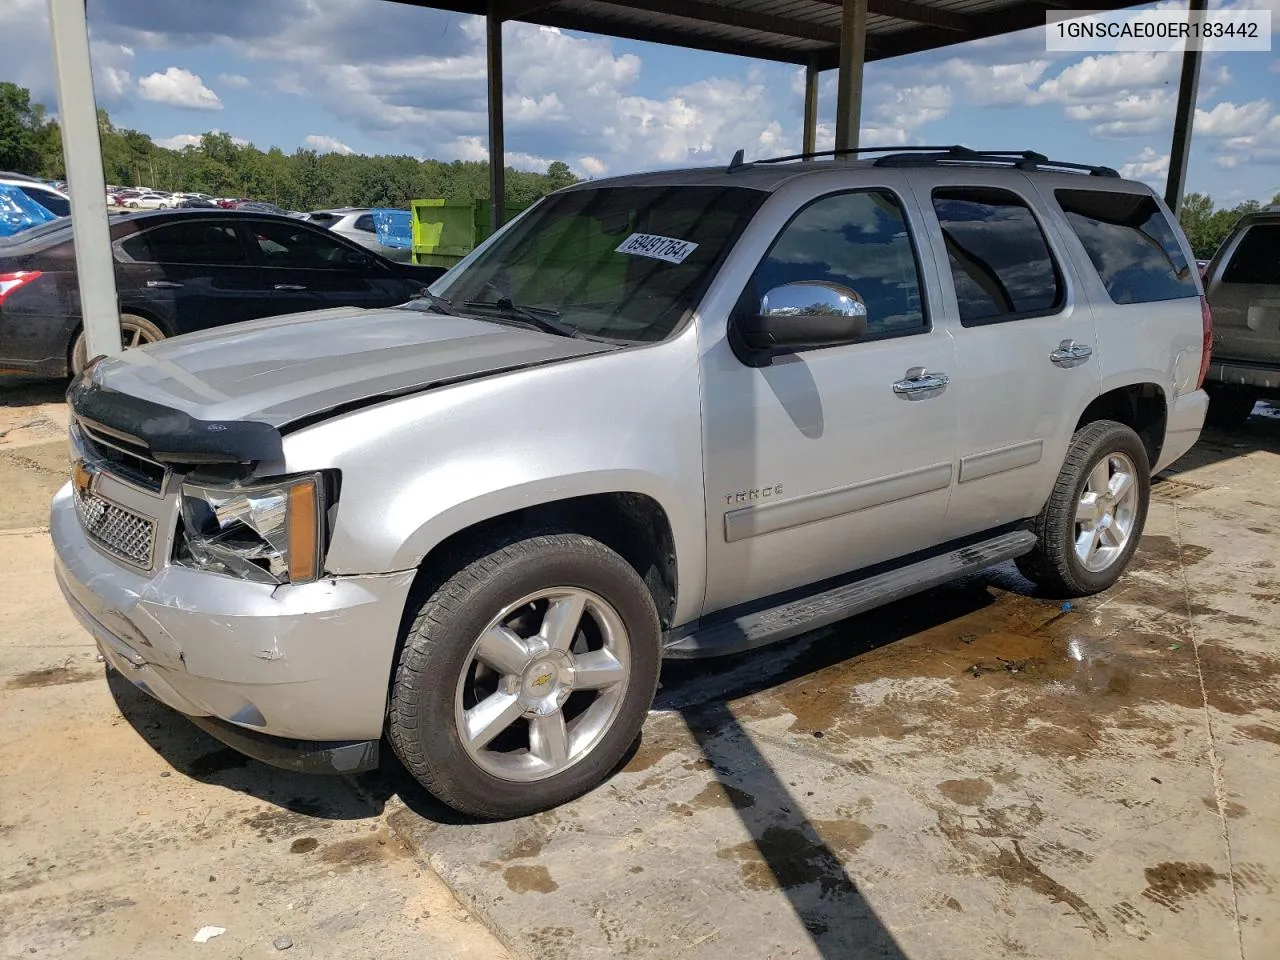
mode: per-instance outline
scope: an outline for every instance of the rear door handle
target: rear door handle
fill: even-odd
[[[910,401],[924,400],[941,395],[949,384],[949,377],[943,373],[928,373],[924,367],[916,367],[908,370],[904,379],[893,384],[893,391],[897,396]]]
[[[177,282],[168,280],[148,280],[145,285],[149,288],[154,288],[169,289],[180,288],[184,286],[181,282]]]
[[[279,283],[274,285],[274,289],[280,291],[303,291],[307,289],[306,285],[285,283]]]
[[[1089,346],[1077,343],[1071,339],[1066,339],[1061,342],[1058,348],[1049,355],[1050,361],[1061,368],[1071,368],[1079,366],[1088,361],[1092,354],[1092,350]]]

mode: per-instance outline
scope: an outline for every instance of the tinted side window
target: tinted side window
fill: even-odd
[[[1161,301],[1198,295],[1191,269],[1172,228],[1152,197],[1138,194],[1065,189],[1056,191],[1055,195],[1069,223],[1084,247],[1112,301],[1121,304]]]
[[[1223,274],[1223,283],[1280,284],[1280,224],[1260,224],[1250,228],[1241,240]]]
[[[1011,191],[983,188],[946,188],[933,191],[933,203],[945,242],[962,324],[967,326],[1006,320],[1055,310],[1064,302],[1061,275],[1053,259],[1041,228],[1025,202]]]
[[[349,257],[352,253],[349,248],[323,233],[289,223],[265,221],[258,221],[244,224],[261,252],[264,263],[268,266],[303,268],[332,268],[350,265]]]
[[[167,225],[133,235],[121,242],[121,249],[134,261],[145,262],[230,265],[247,263],[246,253],[233,227],[205,220],[196,220]]]
[[[755,273],[753,293],[757,302],[774,287],[800,281],[828,281],[845,286],[860,296],[868,310],[868,338],[915,333],[927,329],[917,260],[900,202],[888,191],[866,191],[823,197],[801,210],[784,229]]]
[[[354,229],[371,233],[376,233],[376,228],[371,214],[365,214],[357,218],[354,224]]]

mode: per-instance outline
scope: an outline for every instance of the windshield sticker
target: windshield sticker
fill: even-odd
[[[635,233],[630,236],[616,248],[615,252],[657,259],[676,264],[682,263],[699,245],[695,243],[661,236]]]

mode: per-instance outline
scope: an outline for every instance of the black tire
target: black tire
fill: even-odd
[[[1034,523],[1034,531],[1038,539],[1036,548],[1016,561],[1019,571],[1048,594],[1058,597],[1079,597],[1097,593],[1113,585],[1127,566],[1141,537],[1150,500],[1150,467],[1143,442],[1132,429],[1118,422],[1102,420],[1090,423],[1078,430],[1072,440],[1063,466],[1053,490]],[[1124,453],[1136,467],[1137,502],[1132,529],[1124,548],[1105,569],[1094,571],[1087,569],[1076,554],[1076,510],[1091,471],[1106,457],[1114,453]]]
[[[150,343],[165,339],[167,334],[157,325],[144,317],[129,313],[121,313],[120,320],[123,338],[128,341],[134,339],[135,333],[140,344]],[[70,352],[69,363],[70,371],[73,376],[79,374],[88,362],[87,342],[82,328],[73,342]]]
[[[596,787],[619,763],[638,736],[656,691],[661,655],[661,636],[657,611],[648,588],[630,565],[602,543],[582,535],[513,533],[482,545],[420,605],[406,634],[392,682],[387,729],[392,748],[414,777],[434,796],[462,813],[490,820],[524,816],[562,804]],[[462,672],[467,669],[473,646],[490,620],[506,607],[539,590],[558,586],[575,587],[590,591],[611,605],[626,628],[630,650],[630,675],[612,724],[592,749],[561,772],[533,782],[516,782],[488,773],[467,753],[455,722],[455,697]]]
[[[1224,429],[1233,429],[1242,426],[1249,418],[1256,403],[1257,397],[1247,390],[1229,387],[1217,386],[1209,390],[1210,402],[1206,416],[1206,424]]]

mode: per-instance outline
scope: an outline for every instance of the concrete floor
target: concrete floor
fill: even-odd
[[[1279,422],[1262,411],[1234,435],[1211,434],[1156,487],[1142,549],[1129,575],[1109,593],[1067,606],[1041,598],[1008,566],[749,657],[716,663],[667,665],[656,710],[633,757],[608,784],[576,803],[523,821],[478,825],[461,822],[420,792],[392,765],[354,781],[303,779],[244,763],[120,683],[108,689],[47,574],[47,542],[7,495],[0,509],[0,598],[9,616],[0,628],[0,718],[12,735],[0,748],[0,954],[86,956],[261,955],[279,930],[315,956],[497,956],[500,948],[437,887],[429,865],[514,956],[554,960],[620,955],[641,958],[1224,958],[1280,957],[1280,563]],[[8,448],[0,435],[0,490],[16,469],[41,488],[45,438],[28,435],[24,452]],[[189,942],[197,926],[230,916],[227,935],[200,947]],[[299,839],[305,853],[282,856]]]

